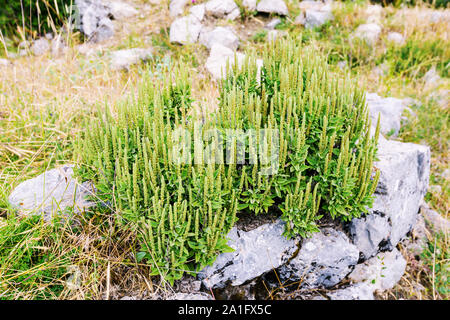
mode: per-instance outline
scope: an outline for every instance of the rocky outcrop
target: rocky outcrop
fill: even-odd
[[[105,6],[109,11],[110,15],[115,19],[117,20],[130,18],[138,14],[138,12],[134,7],[129,4],[125,2],[119,1],[115,0],[117,1],[108,1],[104,2]]]
[[[283,235],[284,229],[284,223],[280,221],[275,223],[267,224],[247,232],[239,230],[235,227],[228,233],[229,244],[235,251],[219,255],[214,264],[202,270],[199,277],[207,288],[220,288],[230,283],[234,286],[240,285],[282,265],[292,256],[297,249],[297,240],[287,240]]]
[[[437,71],[435,66],[434,66],[430,68],[423,77],[423,80],[425,85],[424,86],[426,90],[433,89],[438,86],[441,80],[441,78],[438,72]]]
[[[183,17],[178,18],[171,24],[170,29],[170,42],[178,43],[183,44],[194,43],[198,40],[200,32],[203,26],[200,21],[195,14],[191,14]]]
[[[33,42],[31,46],[31,53],[32,51],[33,55],[38,56],[42,55],[46,53],[50,50],[50,42],[48,39],[44,38],[41,38],[34,41]]]
[[[233,0],[211,0],[205,3],[206,14],[212,16],[216,18],[227,18],[232,20],[237,17],[236,12],[238,16],[240,13],[239,7],[237,5]]]
[[[383,10],[382,6],[378,4],[372,5],[369,4],[366,8],[364,12],[367,18],[367,23],[380,23],[382,17],[383,11]]]
[[[331,228],[327,228],[318,233],[313,234],[310,239],[305,239],[297,255],[284,265],[278,269],[278,275],[283,282],[300,282],[301,287],[309,288],[330,287],[335,285],[347,276],[352,270],[353,266],[357,264],[359,257],[359,250],[352,244],[344,233]]]
[[[207,60],[205,65],[206,69],[210,72],[213,78],[217,80],[222,79],[226,74],[226,69],[227,63],[230,65],[234,64],[235,60],[235,54],[238,64],[242,63],[245,56],[241,53],[235,53],[233,50],[218,43],[214,43],[211,48],[210,54]]]
[[[380,36],[381,32],[381,28],[378,24],[374,23],[366,23],[368,24],[363,24],[357,27],[357,28],[352,35],[352,38],[358,38],[365,41],[370,45],[374,45],[378,40]]]
[[[430,151],[428,147],[414,144],[389,141],[381,137],[378,156],[379,160],[375,165],[381,172],[380,181],[376,191],[374,204],[367,216],[352,220],[349,225],[350,240],[344,232],[328,227],[313,235],[308,239],[303,239],[297,253],[295,248],[300,239],[286,240],[282,235],[283,228],[281,223],[274,224],[270,223],[248,232],[242,231],[235,228],[229,233],[230,245],[237,251],[220,255],[215,263],[202,271],[201,275],[204,285],[208,288],[223,288],[229,286],[237,286],[252,281],[274,269],[282,284],[296,283],[296,287],[305,289],[330,288],[340,284],[347,276],[355,283],[330,291],[328,295],[328,299],[354,299],[371,300],[375,290],[391,289],[404,273],[406,262],[395,246],[405,237],[415,224],[418,217],[419,207],[427,189],[430,163]]]
[[[57,57],[61,55],[62,54],[67,52],[68,48],[64,39],[61,34],[58,34],[52,39],[51,44],[51,53],[53,57]]]
[[[363,283],[373,291],[379,290],[383,291],[384,290],[392,289],[397,282],[401,279],[405,271],[406,265],[406,261],[398,250],[395,248],[389,252],[383,252],[361,264],[357,265],[351,274],[349,275],[349,279],[355,283]]]
[[[378,155],[379,161],[374,164],[381,172],[380,179],[375,194],[375,200],[370,212],[375,212],[384,213],[389,219],[391,226],[391,234],[389,238],[390,243],[394,246],[409,232],[416,221],[421,202],[427,191],[429,181],[430,165],[430,148],[426,146],[415,144],[381,139],[379,145]]]
[[[391,233],[391,225],[387,216],[381,213],[375,213],[365,216],[367,217],[353,219],[350,224],[350,234],[354,243],[362,254],[364,259],[368,259],[376,254],[381,250],[389,249],[391,246],[389,240]]]
[[[426,222],[434,232],[438,233],[440,232],[447,235],[450,230],[450,222],[446,218],[442,216],[437,212],[433,210],[425,203],[421,204],[420,212],[422,215]]]
[[[387,250],[397,245],[400,240],[404,238],[416,223],[420,206],[428,186],[430,165],[430,150],[427,146],[380,139],[378,155],[379,161],[374,164],[381,172],[379,184],[375,192],[374,206],[369,210],[371,214],[365,217],[352,220],[350,224],[350,233],[354,243],[366,259],[371,257],[381,250]]]
[[[356,283],[358,284],[351,285],[345,288],[332,291],[327,293],[327,297],[331,300],[374,300],[373,288],[369,284],[363,283]]]
[[[185,8],[189,2],[189,0],[171,0],[169,6],[170,17],[176,17],[183,14]]]
[[[88,200],[88,196],[93,195],[94,188],[89,182],[79,183],[73,178],[73,166],[64,166],[47,171],[32,179],[24,181],[15,188],[9,197],[9,203],[23,215],[43,215],[44,219],[48,221],[55,215],[65,213],[67,209],[73,208],[73,212],[77,214],[92,206],[94,203]]]
[[[259,12],[275,14],[282,15],[288,15],[288,9],[284,1],[282,0],[260,0],[256,6],[256,10]]]
[[[403,35],[397,32],[389,32],[387,36],[387,41],[390,42],[394,43],[398,45],[400,45],[404,43],[405,41],[405,39]]]
[[[333,19],[332,10],[330,4],[326,4],[320,1],[302,1],[299,5],[301,12],[295,20],[296,24],[304,25],[305,27],[310,29],[313,28],[318,27]]]
[[[209,49],[211,49],[213,45],[217,43],[230,49],[234,51],[238,49],[239,43],[239,39],[232,29],[229,27],[217,27],[212,30],[203,29],[199,37],[199,42],[205,46]]]
[[[87,37],[89,41],[96,42],[100,42],[106,40],[114,35],[114,27],[110,18],[111,14],[109,8],[103,4],[100,0],[75,0],[77,15],[76,27]]]
[[[247,10],[250,11],[254,11],[256,10],[257,0],[243,0],[242,3],[243,7]]]
[[[401,125],[402,115],[405,110],[409,110],[408,105],[412,103],[410,99],[401,99],[390,97],[385,98],[381,97],[375,93],[367,93],[366,96],[366,101],[368,105],[369,111],[369,115],[374,126],[376,125],[379,115],[380,117],[380,132],[385,135],[389,134],[396,137],[399,132]]]
[[[115,51],[111,53],[111,65],[112,69],[117,70],[124,69],[129,70],[130,66],[138,63],[142,61],[148,61],[152,56],[153,49],[131,48],[133,49],[127,49]]]
[[[200,4],[198,5],[192,6],[189,11],[191,15],[192,15],[200,21],[201,21],[204,19],[206,11],[205,6],[205,4]]]

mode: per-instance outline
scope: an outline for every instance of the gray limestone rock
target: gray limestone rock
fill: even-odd
[[[18,185],[12,192],[9,197],[9,203],[23,215],[43,215],[45,220],[49,220],[56,214],[64,213],[66,208],[73,208],[75,213],[79,213],[95,204],[86,198],[94,193],[94,189],[89,182],[79,183],[72,177],[73,173],[73,166],[64,166],[47,171],[36,177],[25,181]]]
[[[269,223],[247,232],[238,230],[235,226],[228,235],[229,240],[228,244],[236,251],[220,254],[213,265],[205,268],[200,272],[199,277],[207,288],[220,288],[230,283],[234,286],[240,285],[278,267],[287,262],[297,249],[297,240],[287,240],[283,235],[284,229],[284,223],[279,220],[275,223]]]
[[[271,13],[281,15],[288,15],[288,9],[284,1],[282,0],[262,0],[258,2],[256,9],[258,12]]]
[[[278,269],[278,275],[282,281],[290,281],[294,282],[301,281],[301,286],[307,288],[330,287],[336,285],[352,271],[353,266],[357,264],[359,257],[359,250],[352,244],[344,233],[331,228],[327,228],[318,233],[313,234],[311,238],[305,239],[297,255],[286,264],[282,266]]]
[[[349,279],[355,283],[363,283],[372,287],[373,291],[378,290],[382,291],[385,290],[392,289],[404,274],[406,266],[406,261],[398,250],[395,247],[394,250],[390,252],[383,252],[361,264],[357,265],[353,271],[349,276]]]

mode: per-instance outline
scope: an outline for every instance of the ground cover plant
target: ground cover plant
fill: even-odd
[[[227,246],[209,246],[212,236],[200,225],[201,215],[208,222],[209,207],[199,209],[199,239],[204,244],[195,246],[195,211],[184,244],[184,262],[171,269],[171,251],[181,256],[182,237],[174,237],[170,227],[170,209],[177,205],[178,195],[171,198],[167,207],[164,227],[155,224],[149,213],[138,210],[144,219],[133,217],[133,188],[129,199],[126,191],[106,187],[116,185],[116,180],[127,186],[129,179],[124,176],[106,180],[98,168],[106,163],[102,149],[100,160],[92,158],[85,162],[91,163],[79,174],[100,182],[100,205],[87,212],[81,229],[50,227],[37,220],[16,218],[7,197],[18,184],[47,170],[79,159],[72,142],[87,131],[86,118],[98,123],[107,109],[112,123],[102,123],[100,133],[114,127],[124,135],[123,126],[115,122],[121,118],[142,136],[143,123],[124,116],[139,111],[135,99],[164,110],[148,118],[163,119],[163,124],[172,130],[185,116],[187,129],[192,118],[211,126],[229,128],[230,122],[225,115],[210,110],[238,108],[249,99],[246,90],[253,96],[252,105],[264,106],[269,114],[262,125],[280,127],[281,119],[279,112],[270,117],[270,100],[260,85],[277,89],[278,99],[294,104],[295,100],[280,89],[282,83],[271,83],[250,73],[255,71],[254,61],[245,62],[241,71],[235,70],[226,82],[216,85],[203,67],[209,50],[198,44],[180,46],[169,41],[170,19],[168,5],[152,6],[146,1],[129,1],[141,10],[139,17],[114,22],[117,32],[113,38],[99,45],[87,45],[94,49],[94,54],[86,55],[77,48],[82,38],[67,39],[67,53],[61,56],[17,56],[15,45],[23,38],[11,40],[1,25],[0,57],[9,59],[7,67],[0,66],[0,240],[4,245],[0,257],[0,284],[0,299],[119,299],[125,296],[148,297],[147,293],[170,291],[164,280],[149,274],[159,273],[176,279],[184,271],[199,270],[195,255],[206,264],[220,251],[228,250]],[[416,102],[410,107],[413,112],[404,117],[397,140],[429,145],[432,154],[430,187],[425,199],[432,209],[448,218],[450,198],[448,167],[449,149],[449,108],[441,93],[448,89],[448,24],[445,19],[426,18],[447,11],[420,2],[395,5],[385,3],[377,23],[382,27],[381,38],[370,46],[362,41],[351,41],[352,32],[371,17],[365,11],[370,1],[333,1],[334,20],[314,29],[307,29],[293,22],[299,12],[296,1],[286,1],[290,12],[276,28],[302,43],[302,57],[308,49],[326,56],[329,78],[345,78],[349,72],[361,90],[375,92],[384,97],[413,98]],[[263,176],[259,181],[253,179],[253,172],[261,169],[259,165],[237,164],[232,179],[236,190],[236,218],[266,214],[265,209],[293,224],[289,233],[314,231],[318,216],[330,214],[324,209],[328,204],[325,189],[317,187],[315,201],[307,201],[302,213],[290,212],[289,208],[299,197],[282,198],[278,194],[291,192],[296,185],[293,172],[279,172],[277,177]],[[423,255],[413,255],[403,247],[402,254],[408,261],[406,273],[393,289],[377,295],[377,299],[448,299],[448,234],[429,234]],[[256,52],[251,59],[264,57],[268,32],[263,26],[276,17],[247,12],[235,21],[220,20],[217,25],[235,27],[241,40],[238,52]],[[107,58],[113,50],[149,46],[154,47],[154,58],[146,64],[133,65],[126,71],[111,70]],[[170,73],[153,70],[158,61],[183,62],[183,83],[159,82],[148,74],[169,79]],[[309,200],[313,198],[318,173],[310,168],[303,171],[299,190],[306,194],[310,176]],[[189,215],[184,216],[182,206],[176,212],[175,230],[186,229]],[[303,163],[308,166],[309,158],[318,161],[317,169],[324,170],[325,160],[310,157],[319,146],[314,142]],[[385,41],[391,31],[402,33],[406,41],[398,45]],[[441,79],[429,86],[425,75],[434,66]],[[166,195],[178,191],[177,180],[167,178]],[[176,250],[157,249],[165,233],[165,243],[175,243]],[[133,185],[133,153],[129,151],[129,175]],[[10,31],[22,28],[22,13],[14,17],[17,22]],[[151,256],[151,233],[159,256]],[[136,139],[129,138],[129,149],[137,150]],[[144,193],[140,190],[137,205],[145,204]],[[232,214],[226,213],[226,228],[231,227]],[[244,120],[253,114],[244,111],[236,119]],[[15,261],[10,253],[26,251]],[[165,90],[161,93],[153,91],[152,83]],[[333,171],[328,182],[340,181]],[[33,28],[31,35],[42,34],[43,29]],[[199,182],[207,180],[204,175],[196,172]],[[311,204],[321,198],[317,212]],[[191,111],[201,109],[204,114],[193,116]],[[73,287],[72,279],[79,274],[79,283]],[[256,126],[252,120],[244,123],[250,129]],[[197,208],[206,202],[198,196]],[[309,219],[304,219],[308,208],[312,208]],[[120,209],[117,200],[119,193],[123,199]],[[224,165],[223,178],[229,171],[228,165]],[[269,76],[276,67],[263,71]],[[319,118],[313,124],[322,129]],[[336,219],[348,219],[337,212]],[[168,259],[160,257],[160,252],[166,252]],[[211,202],[213,219],[216,204]],[[333,152],[331,164],[339,154]],[[139,175],[145,166],[137,166]],[[121,167],[125,163],[122,156],[119,160]],[[138,230],[149,230],[153,232],[145,234]],[[129,94],[136,96],[125,102]],[[273,110],[280,112],[276,102]],[[336,141],[334,149],[341,149]],[[341,188],[333,194],[341,195]],[[225,227],[219,238],[225,236]],[[48,22],[41,18],[41,25]]]
[[[341,81],[328,75],[326,62],[313,51],[302,52],[302,47],[293,39],[266,45],[263,66],[260,71],[254,56],[248,59],[242,68],[234,67],[222,84],[219,107],[211,116],[199,118],[196,113],[190,112],[192,102],[189,81],[182,65],[166,74],[162,83],[149,83],[143,86],[135,99],[130,99],[118,107],[116,118],[108,108],[100,123],[94,119],[79,144],[77,152],[81,160],[80,175],[84,180],[94,180],[100,200],[114,207],[120,224],[128,225],[138,233],[141,241],[140,261],[144,259],[152,265],[152,273],[161,275],[170,280],[179,279],[185,271],[198,271],[215,260],[218,253],[229,251],[226,235],[235,222],[238,210],[259,214],[279,209],[286,224],[285,235],[307,237],[318,230],[317,221],[325,214],[347,221],[364,213],[371,206],[379,175],[373,168],[378,132],[371,138],[368,113],[363,94],[349,79]],[[203,161],[207,156],[205,151],[190,144],[187,153],[194,152],[187,163],[180,163],[172,151],[176,144],[173,137],[174,129],[181,130],[194,137],[200,119],[201,123],[200,141],[208,142],[214,152],[213,159],[222,159],[225,154],[233,161]],[[270,169],[261,157],[256,161],[250,149],[239,148],[248,140],[257,139],[260,145],[266,142],[270,157],[277,156]],[[239,131],[229,151],[217,136],[231,129]],[[262,130],[276,130],[280,136],[266,140],[258,133]],[[275,170],[267,175],[264,170]],[[257,132],[251,137],[247,132]],[[216,135],[207,136],[212,130]]]
[[[0,291],[1,289],[0,300],[7,299],[26,299],[32,297],[36,299],[56,299],[64,289],[64,282],[59,280],[67,273],[66,266],[71,263],[75,249],[66,251],[61,246],[58,250],[52,243],[61,243],[64,232],[60,232],[66,227],[57,222],[53,225],[45,224],[39,216],[33,216],[25,219],[12,218],[3,226],[0,235]]]

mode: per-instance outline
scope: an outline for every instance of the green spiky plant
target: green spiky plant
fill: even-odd
[[[313,51],[305,51],[292,39],[267,44],[264,51],[262,68],[257,61],[255,55],[250,53],[240,67],[228,68],[226,79],[220,85],[220,107],[213,113],[203,117],[193,110],[190,86],[184,66],[167,71],[164,82],[146,79],[137,96],[118,106],[115,114],[108,107],[101,120],[93,120],[76,147],[82,165],[78,173],[82,178],[94,181],[98,189],[97,196],[101,202],[113,207],[119,224],[135,231],[140,241],[138,259],[147,261],[152,267],[153,273],[163,276],[170,281],[180,278],[185,271],[196,271],[213,262],[218,254],[229,250],[226,235],[234,224],[238,212],[260,213],[279,210],[286,225],[285,235],[289,237],[300,236],[305,237],[318,230],[317,222],[324,213],[344,221],[360,216],[373,202],[372,196],[380,174],[373,169],[378,133],[378,126],[374,137],[370,138],[370,123],[363,93],[349,79],[337,80],[328,72],[326,62]],[[197,160],[204,159],[206,149],[191,145],[187,153],[190,161],[179,162],[172,151],[178,146],[172,134],[177,128],[193,137],[200,131],[203,136],[197,137],[214,150],[213,159],[220,159],[226,154],[228,159],[238,159],[238,153],[244,161],[212,162],[204,164]],[[266,162],[249,149],[238,150],[238,141],[243,144],[252,141],[265,146],[269,156],[274,156],[275,170],[268,173]],[[277,131],[277,141],[247,132],[261,132],[261,129]],[[244,134],[234,136],[230,149],[224,143],[230,128]],[[222,141],[216,134],[226,137]]]
[[[265,195],[251,211],[258,213],[262,207],[266,211],[272,206],[277,206],[282,212],[282,219],[287,222],[286,235],[291,236],[299,235],[306,236],[311,232],[318,231],[316,221],[321,218],[321,213],[329,213],[332,218],[339,218],[347,221],[360,216],[372,203],[373,195],[380,174],[372,169],[375,155],[378,136],[378,124],[374,137],[370,138],[370,123],[363,93],[348,79],[340,80],[332,77],[323,58],[318,56],[314,51],[305,50],[292,40],[286,40],[267,45],[264,51],[263,65],[259,73],[255,57],[251,55],[241,68],[236,65],[221,86],[221,113],[225,115],[217,125],[227,127],[234,126],[245,129],[277,128],[280,133],[279,169],[276,175],[247,178],[244,171],[245,185],[240,197],[240,209],[247,208],[246,204],[255,202],[253,195]]]
[[[188,116],[187,112],[191,106],[190,88],[186,72],[175,68],[170,73],[166,71],[164,83],[153,83],[150,78],[141,88],[138,98],[119,106],[116,118],[108,109],[100,122],[94,121],[78,146],[79,153],[87,166],[83,166],[79,173],[83,178],[95,181],[98,189],[98,196],[103,202],[112,204],[118,214],[118,220],[121,225],[129,226],[137,232],[141,245],[141,251],[138,255],[139,260],[148,260],[152,266],[153,274],[160,274],[170,281],[180,278],[185,271],[193,271],[212,262],[218,253],[229,250],[225,237],[234,223],[237,209],[237,189],[230,179],[233,177],[234,166],[192,166],[173,161],[171,151],[175,145],[172,139],[172,131],[177,128],[194,132],[195,115]]]

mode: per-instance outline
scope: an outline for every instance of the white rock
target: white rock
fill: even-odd
[[[114,35],[114,26],[111,20],[110,19],[105,17],[98,22],[98,26],[97,28],[91,37],[89,37],[89,41],[96,42],[96,43],[104,41],[110,38]]]
[[[437,212],[433,210],[427,205],[422,205],[420,211],[422,215],[428,224],[430,224],[432,228],[435,232],[442,232],[443,234],[447,234],[450,230],[450,222],[444,217]]]
[[[327,295],[331,300],[374,300],[374,296],[373,294],[374,290],[372,286],[368,284],[364,283],[356,283],[358,284],[351,285],[343,289],[339,289],[334,291],[328,292]]]
[[[258,3],[256,8],[258,12],[270,13],[282,15],[288,15],[288,9],[284,1],[282,0],[262,0]]]
[[[265,29],[272,30],[282,22],[281,19],[277,18],[275,18],[270,21],[270,22],[265,25]]]
[[[190,15],[176,19],[171,25],[170,30],[170,42],[184,44],[193,43],[197,42],[200,32],[203,27],[201,23],[194,15],[190,14]]]
[[[380,250],[386,248],[380,248],[383,244],[391,249],[390,246],[389,240],[392,228],[390,224],[387,216],[376,213],[372,213],[365,217],[353,219],[350,224],[350,232],[353,242],[364,256],[364,259],[368,259],[377,254]]]
[[[18,49],[25,49],[25,50],[30,48],[30,44],[31,45],[29,41],[25,40],[23,41],[21,41],[18,45]]]
[[[300,3],[300,9],[303,11],[296,18],[294,23],[296,24],[303,25],[307,28],[311,28],[318,27],[324,24],[330,20],[334,19],[334,16],[332,14],[332,9],[330,5],[319,1],[304,1]]]
[[[305,239],[297,255],[276,271],[283,284],[285,281],[294,282],[301,281],[301,286],[306,288],[331,287],[337,284],[351,272],[353,266],[357,264],[359,257],[359,250],[352,244],[344,233],[331,228],[326,228],[312,235],[311,238]]]
[[[419,210],[421,204],[428,187],[430,170],[430,148],[426,146],[410,143],[405,143],[380,139],[379,143],[377,156],[379,160],[373,165],[380,170],[380,179],[375,192],[375,199],[372,207],[369,212],[381,213],[387,216],[391,225],[391,229],[389,241],[392,246],[396,246],[401,239],[403,239],[416,223]]]
[[[437,86],[439,83],[441,79],[441,78],[437,72],[436,67],[434,66],[430,68],[424,76],[423,79],[425,83],[425,88],[427,89],[431,89]]]
[[[256,10],[256,6],[257,0],[243,0],[242,4],[244,8],[245,7],[248,11],[254,11]]]
[[[46,53],[50,50],[50,41],[45,38],[42,38],[35,40],[32,45],[31,48],[32,53],[36,56],[38,56],[42,55]]]
[[[390,42],[392,42],[398,44],[403,44],[405,40],[402,34],[401,34],[397,32],[389,32],[387,36],[387,40]]]
[[[242,284],[278,267],[287,261],[297,249],[297,240],[289,240],[282,235],[284,231],[284,223],[279,220],[275,223],[269,223],[247,232],[239,230],[235,227],[230,231],[228,245],[236,251],[220,254],[217,258],[213,265],[205,268],[199,273],[199,277],[207,288],[219,288],[224,287],[229,281],[234,286]]]
[[[101,52],[102,48],[97,46],[90,43],[84,43],[75,47],[80,54],[90,57],[88,56],[92,56],[100,52]]]
[[[301,26],[305,25],[306,21],[305,13],[303,12],[302,12],[295,18],[294,23],[294,24],[299,25],[303,25]]]
[[[379,115],[380,117],[380,132],[383,134],[391,134],[396,137],[399,132],[401,125],[402,115],[405,109],[408,110],[408,104],[411,102],[407,99],[399,99],[391,97],[384,98],[379,96],[375,93],[366,93],[366,101],[368,105],[370,119],[371,117],[372,124],[375,128]]]
[[[114,34],[114,26],[109,17],[111,13],[109,9],[99,0],[75,0],[75,4],[77,8],[79,16],[79,28],[82,33],[87,36],[89,41],[96,42],[101,42],[113,36]]]
[[[204,19],[205,15],[205,6],[204,4],[200,4],[198,5],[192,6],[189,11],[191,15],[192,15],[198,19],[200,21],[202,21]]]
[[[313,28],[318,27],[335,18],[333,16],[330,9],[330,11],[315,10],[307,10],[305,13],[305,27],[308,28]]]
[[[429,18],[430,22],[434,23],[445,22],[450,22],[450,14],[447,10],[443,11],[433,10],[430,12],[429,10]]]
[[[40,175],[32,179],[24,181],[16,187],[10,195],[8,199],[11,205],[18,210],[21,215],[43,215],[45,220],[50,220],[50,218],[59,213],[64,213],[65,209],[73,207],[75,213],[79,213],[93,205],[93,203],[87,200],[87,196],[93,195],[93,187],[88,183],[78,183],[73,177],[73,170],[72,166],[65,166],[47,171]]]
[[[217,27],[210,31],[202,32],[199,39],[199,42],[204,45],[209,49],[211,49],[213,45],[217,43],[229,48],[234,51],[238,48],[239,44],[239,39],[230,27]]]
[[[218,43],[212,45],[210,53],[205,65],[206,69],[210,72],[214,79],[219,80],[217,79],[222,79],[223,76],[226,76],[226,71],[227,61],[230,66],[234,64],[235,60],[235,54],[239,66],[243,61],[245,56],[241,53],[235,52],[229,48],[222,45]]]
[[[136,64],[142,61],[145,61],[151,58],[153,50],[151,49],[135,48],[127,49],[115,51],[111,53],[111,65],[112,69],[117,70],[124,69],[128,69],[131,65]]]
[[[233,11],[226,15],[226,19],[229,20],[233,21],[234,20],[239,17],[241,13],[239,8],[234,9]]]
[[[358,27],[354,32],[352,36],[353,37],[359,38],[366,41],[367,43],[371,45],[375,44],[378,40],[380,36],[381,32],[381,27],[377,24],[373,23],[369,23],[367,24],[363,24],[359,26]]]
[[[222,18],[233,12],[233,11],[237,9],[239,10],[239,8],[233,0],[211,0],[205,3],[206,14],[219,18]]]
[[[383,252],[361,264],[357,265],[353,271],[349,276],[350,280],[357,283],[361,282],[371,286],[374,290],[378,290],[382,291],[392,289],[404,274],[406,266],[406,261],[398,250],[395,247],[394,250],[390,252]]]
[[[138,14],[138,11],[132,6],[127,3],[120,1],[109,1],[104,4],[108,8],[114,19],[121,20],[119,19],[124,19],[132,17]]]
[[[172,0],[169,5],[169,8],[170,16],[174,18],[182,14],[183,14],[184,10],[186,6],[189,2],[189,0]]]
[[[321,1],[305,0],[303,1],[302,1],[298,4],[298,8],[303,11],[304,11],[308,9],[313,9],[318,10],[327,4]]]

